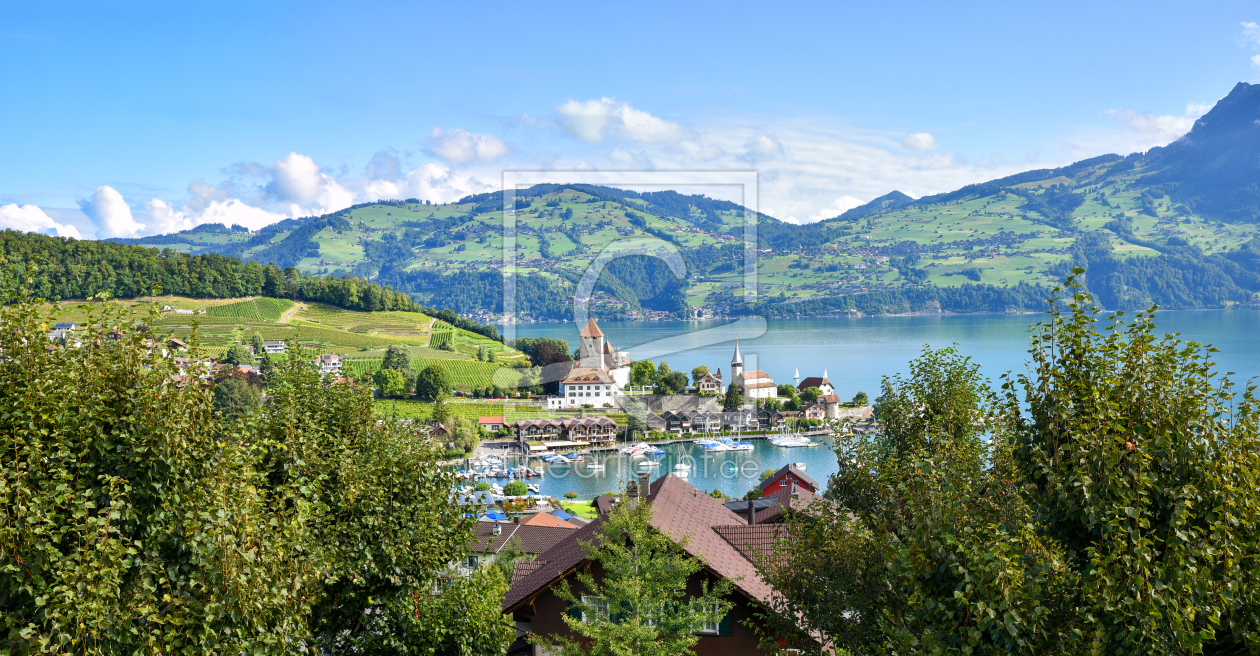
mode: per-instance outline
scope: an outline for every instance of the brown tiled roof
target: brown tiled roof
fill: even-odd
[[[777,553],[776,542],[787,536],[787,527],[783,524],[768,524],[748,525],[740,525],[718,526],[712,529],[725,540],[751,563],[755,564],[765,556]]]
[[[514,538],[519,541],[522,551],[531,554],[542,554],[575,532],[575,528],[565,528],[554,526],[536,526],[524,524],[500,523],[501,535],[493,536],[494,523],[478,522],[474,528],[474,537],[470,547],[473,552],[496,554]]]
[[[798,386],[798,390],[803,391],[811,387],[819,387],[824,384],[834,387],[828,379],[820,377],[806,377]]]
[[[612,494],[604,494],[596,497],[590,504],[597,509],[597,514],[604,515],[611,511],[615,502],[620,500],[620,495]]]
[[[548,513],[539,512],[521,520],[522,526],[543,526],[565,528],[575,530],[579,527]]]
[[[585,327],[580,333],[579,337],[603,337],[604,335],[597,325],[594,319],[589,319]]]
[[[521,560],[514,563],[510,587],[515,585],[521,580],[546,563],[540,560]]]
[[[772,382],[766,382],[764,383],[759,383],[745,384],[744,386],[745,388],[754,389],[775,388],[778,386]]]
[[[799,469],[793,464],[789,463],[778,470],[771,476],[765,480],[759,485],[759,489],[764,490],[766,486],[780,477],[787,472],[792,473],[797,479],[805,482],[815,489],[819,488],[818,483]]]
[[[749,560],[735,547],[716,532],[713,527],[745,524],[744,519],[726,508],[720,501],[700,491],[672,474],[667,474],[650,485],[648,499],[653,505],[652,525],[678,543],[686,540],[685,551],[703,561],[707,569],[732,583],[734,587],[750,597],[765,602],[774,593]],[[513,610],[572,570],[587,559],[581,543],[592,541],[605,519],[601,517],[571,534],[539,557],[546,563],[524,578],[509,590],[504,603],[505,612]]]
[[[817,399],[819,402],[823,402],[831,404],[837,404],[841,403],[839,396],[835,394],[828,395],[820,395]]]
[[[765,378],[772,378],[767,373],[761,370],[752,370],[750,371],[746,371],[741,374],[744,380],[752,379]]]
[[[501,424],[505,423],[503,416],[484,416],[479,418],[479,424],[483,425],[488,424]]]

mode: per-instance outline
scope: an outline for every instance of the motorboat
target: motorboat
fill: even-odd
[[[573,453],[565,454],[565,458],[570,462],[580,462],[584,461],[584,457],[580,454],[575,452]]]
[[[636,455],[644,453],[652,448],[649,444],[642,442],[622,448],[621,453],[628,455]]]
[[[818,446],[813,442],[806,437],[799,435],[784,435],[771,438],[767,441],[774,446],[788,448],[799,447]]]
[[[595,461],[587,463],[587,468],[594,470],[601,470],[605,469],[605,464]]]
[[[699,445],[705,452],[723,452],[732,450],[731,447],[721,442],[715,441],[708,441]]]
[[[807,463],[803,462],[796,462],[792,463],[794,467],[801,471],[805,471],[807,467]]]
[[[751,443],[743,442],[734,442],[729,444],[729,449],[733,451],[751,451],[755,450],[754,447]]]
[[[646,469],[661,466],[661,462],[654,460],[645,460],[640,461],[636,464],[640,468]]]
[[[652,457],[661,457],[666,455],[666,451],[659,449],[653,449],[646,454]]]
[[[680,463],[675,464],[673,468],[674,471],[688,471],[691,469],[691,465],[683,462],[678,462]]]
[[[539,485],[535,484],[527,484],[527,489],[530,493],[535,494],[540,494],[540,489]]]

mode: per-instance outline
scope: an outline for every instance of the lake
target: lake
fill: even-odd
[[[671,369],[687,372],[699,365],[721,370],[729,381],[729,365],[737,337],[746,370],[763,369],[779,383],[792,383],[797,370],[802,378],[826,374],[843,398],[851,398],[858,390],[877,397],[882,376],[908,372],[907,364],[927,346],[938,348],[956,344],[960,352],[981,365],[981,372],[995,382],[1004,371],[1025,371],[1031,324],[1042,321],[1044,314],[1019,315],[937,315],[812,318],[800,319],[631,322],[601,321],[600,328],[616,349],[629,351],[631,358],[668,362]],[[835,458],[825,443],[817,448],[783,449],[752,439],[756,450],[703,456],[690,444],[672,445],[653,478],[669,471],[681,458],[694,457],[697,461],[689,480],[707,492],[715,487],[730,495],[743,496],[763,469],[777,468],[789,462],[806,462],[808,474],[824,486],[829,475],[835,471]],[[1219,372],[1232,371],[1237,382],[1260,375],[1260,312],[1252,310],[1166,312],[1155,317],[1159,331],[1216,347]],[[611,456],[604,473],[599,475],[580,464],[558,468],[540,482],[542,493],[560,496],[571,489],[585,498],[614,489],[636,471],[627,458]],[[571,349],[576,347],[578,329],[571,323],[505,325],[520,337],[549,337],[567,340]]]

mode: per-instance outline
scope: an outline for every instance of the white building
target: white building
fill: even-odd
[[[264,343],[264,352],[270,354],[282,354],[286,352],[286,342],[282,340],[266,340]]]
[[[315,362],[319,367],[321,375],[326,374],[340,374],[342,366],[341,360],[339,354],[323,354],[316,357]]]
[[[559,385],[559,395],[548,398],[548,409],[578,408],[588,404],[596,408],[615,406],[614,397],[620,395],[630,380],[631,361],[627,352],[615,350],[605,337],[592,318],[579,335],[579,363]]]
[[[802,392],[812,387],[816,387],[822,395],[831,395],[835,393],[835,389],[832,383],[828,379],[826,370],[824,370],[822,377],[806,377],[798,386],[798,391]]]
[[[740,390],[745,400],[750,401],[761,399],[770,399],[777,398],[777,387],[771,377],[765,372],[760,370],[744,371],[742,359],[737,342],[735,347],[735,351],[731,364],[732,380]]]

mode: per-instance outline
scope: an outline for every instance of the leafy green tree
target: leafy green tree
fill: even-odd
[[[451,377],[443,366],[436,364],[431,364],[426,367],[417,375],[415,389],[417,397],[424,400],[434,400],[449,393],[453,385]]]
[[[451,502],[456,482],[438,467],[436,446],[394,421],[378,425],[367,386],[326,385],[309,362],[296,360],[277,367],[267,403],[246,422],[226,421],[214,408],[214,391],[175,379],[174,361],[146,348],[143,333],[125,329],[138,318],[113,304],[94,311],[83,340],[96,348],[48,350],[43,342],[23,337],[41,332],[41,305],[26,295],[9,294],[0,307],[0,351],[0,503],[0,596],[6,649],[26,653],[292,653],[296,644],[323,653],[431,653],[437,635],[479,641],[476,653],[504,652],[514,632],[499,612],[503,582],[459,587],[461,598],[444,604],[441,585],[449,562],[461,558],[472,531]],[[104,339],[110,329],[123,333],[123,339]],[[197,358],[200,348],[194,336],[189,351]]]
[[[492,363],[496,363],[499,361],[498,352],[497,348],[491,348],[487,350],[487,354],[486,361]]]
[[[261,392],[258,388],[239,378],[222,378],[216,381],[213,392],[213,406],[228,417],[235,417],[256,411],[261,406]]]
[[[265,353],[265,341],[259,332],[255,332],[251,338],[251,345],[254,350],[254,355],[259,356],[263,356]]]
[[[649,360],[635,361],[631,366],[631,384],[637,386],[646,386],[654,384],[657,374],[656,365]]]
[[[478,427],[468,418],[462,415],[456,415],[447,422],[449,439],[456,447],[461,449],[466,453],[472,452],[479,443]]]
[[[373,375],[373,383],[379,391],[383,398],[395,398],[405,396],[408,391],[408,381],[402,372],[391,368],[383,368],[376,371]]]
[[[692,384],[698,387],[700,379],[705,375],[709,373],[709,368],[705,365],[701,365],[694,368],[691,373],[692,379]]]
[[[740,388],[733,382],[729,384],[723,400],[723,409],[728,412],[738,410],[743,406],[744,402]]]
[[[400,372],[405,372],[410,370],[410,355],[406,347],[395,344],[388,347],[382,361],[382,369],[394,370]]]
[[[801,392],[799,397],[801,402],[808,403],[814,403],[821,394],[821,390],[816,387],[809,387]]]
[[[233,344],[220,359],[221,363],[233,365],[247,364],[252,362],[252,357],[247,350],[237,344]]]
[[[431,413],[431,421],[441,424],[446,422],[450,416],[450,409],[447,403],[447,398],[445,394],[439,394],[434,400],[433,407]]]
[[[512,480],[504,486],[504,495],[509,496],[523,496],[529,493],[524,482],[519,480]]]
[[[474,487],[474,491],[490,491],[491,487],[489,483],[484,481],[479,481]]]
[[[263,359],[259,365],[259,375],[263,383],[264,387],[269,385],[277,378],[275,361],[270,354],[263,354]]]
[[[705,623],[718,623],[734,606],[726,599],[733,586],[725,579],[714,583],[703,579],[698,596],[687,594],[688,581],[703,571],[703,563],[687,555],[683,548],[651,525],[651,503],[621,503],[611,512],[593,541],[582,545],[588,557],[598,563],[603,576],[598,579],[590,568],[577,572],[568,580],[563,580],[553,589],[575,612],[563,615],[563,620],[570,630],[583,639],[559,638],[556,646],[567,656],[634,654],[638,656],[669,656],[691,654]],[[546,644],[546,637],[531,636],[538,644]]]
[[[855,394],[852,400],[853,405],[860,407],[865,406],[869,403],[868,395],[864,392],[860,391]]]
[[[658,377],[658,387],[660,392],[666,394],[679,394],[687,387],[687,377],[683,372],[668,371],[665,375]]]

